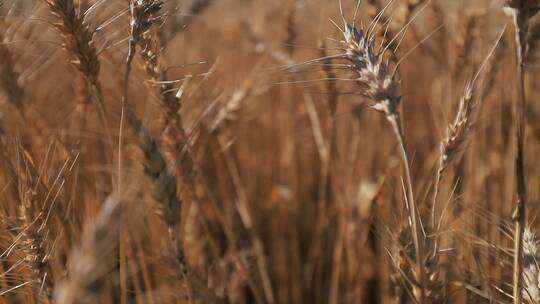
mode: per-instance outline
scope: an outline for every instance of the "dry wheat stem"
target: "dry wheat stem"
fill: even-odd
[[[341,29],[344,38],[342,44],[345,52],[344,57],[354,65],[354,71],[357,75],[357,82],[364,90],[364,94],[376,103],[371,107],[384,114],[391,125],[395,136],[399,144],[401,157],[403,162],[406,187],[406,200],[408,207],[411,231],[415,250],[418,281],[420,285],[419,303],[425,303],[427,287],[426,276],[424,266],[424,240],[417,208],[414,197],[410,167],[399,110],[399,106],[401,99],[400,92],[400,84],[396,72],[390,71],[389,63],[384,61],[381,55],[375,52],[375,34],[369,30],[373,27],[368,26],[368,30],[358,29],[353,25],[348,25],[343,16],[343,29]]]
[[[425,294],[427,287],[424,265],[424,248],[423,237],[418,216],[419,216],[417,207],[414,198],[408,155],[407,152],[404,138],[404,134],[398,112],[388,115],[387,117],[392,126],[393,131],[399,143],[402,161],[404,163],[405,179],[407,191],[407,198],[408,210],[411,223],[411,227],[416,256],[416,262],[418,269],[418,274],[421,288],[420,293],[420,303],[425,303]]]
[[[526,103],[525,99],[524,66],[526,61],[527,49],[527,40],[530,18],[535,15],[540,7],[536,0],[507,0],[505,9],[509,11],[513,18],[515,30],[516,50],[516,70],[517,98],[514,109],[515,115],[516,145],[515,173],[517,197],[515,209],[513,215],[514,225],[514,250],[513,273],[513,291],[514,303],[518,304],[522,302],[522,290],[523,278],[522,274],[523,256],[523,236],[526,220],[526,209],[527,193],[525,177],[524,141],[525,133],[525,109]]]

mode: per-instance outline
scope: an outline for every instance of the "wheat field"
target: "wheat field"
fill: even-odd
[[[57,0],[0,0],[0,303],[150,303],[246,303],[269,304],[294,303],[540,303],[540,248],[538,215],[540,167],[536,161],[540,148],[540,25],[539,0]]]

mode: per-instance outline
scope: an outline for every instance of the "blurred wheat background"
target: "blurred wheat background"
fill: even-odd
[[[383,0],[274,0],[3,0],[0,11],[0,303],[452,303],[540,303],[537,224],[540,172],[536,157],[540,151],[540,120],[538,63],[540,27],[535,18],[540,2],[528,0]]]

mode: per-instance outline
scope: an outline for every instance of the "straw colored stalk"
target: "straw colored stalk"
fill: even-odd
[[[513,219],[515,224],[514,239],[513,285],[513,291],[514,303],[522,303],[522,290],[523,278],[522,274],[523,252],[523,235],[526,222],[526,208],[527,194],[525,174],[524,138],[525,136],[525,111],[526,103],[524,78],[525,74],[524,68],[526,60],[528,45],[527,39],[529,30],[530,20],[540,9],[540,4],[534,0],[505,0],[505,9],[512,17],[514,22],[516,45],[516,71],[517,99],[514,107],[516,138],[516,152],[515,167],[517,199],[513,215]]]
[[[425,270],[423,266],[424,258],[424,243],[417,206],[414,197],[409,161],[399,109],[401,99],[400,90],[400,83],[395,68],[393,72],[388,63],[383,59],[384,53],[375,53],[375,34],[371,31],[373,27],[369,26],[367,30],[359,29],[343,20],[345,28],[341,29],[343,36],[342,42],[344,53],[344,58],[352,64],[352,68],[356,75],[356,83],[360,85],[365,95],[374,102],[372,108],[384,114],[391,125],[395,136],[399,144],[404,170],[406,190],[406,203],[415,251],[417,272],[415,279],[419,282],[418,299],[419,303],[426,303],[426,294],[427,286]]]

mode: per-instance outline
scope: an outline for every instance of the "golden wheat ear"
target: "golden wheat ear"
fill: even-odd
[[[340,10],[343,22],[343,28],[339,28],[342,34],[342,40],[343,58],[350,62],[352,71],[356,74],[356,82],[362,90],[363,94],[374,102],[371,107],[385,115],[391,126],[400,148],[400,154],[403,162],[405,179],[404,191],[405,195],[405,201],[408,212],[411,234],[415,250],[415,279],[419,284],[417,299],[422,303],[426,302],[427,280],[427,275],[424,268],[425,246],[424,236],[421,229],[421,221],[415,200],[410,169],[410,165],[399,108],[401,101],[401,84],[396,70],[398,63],[392,62],[396,67],[392,69],[389,61],[384,60],[382,50],[378,50],[375,38],[374,29],[371,25],[366,28],[358,28],[353,24],[349,24],[345,18],[340,4]],[[375,19],[372,24],[376,23]]]

